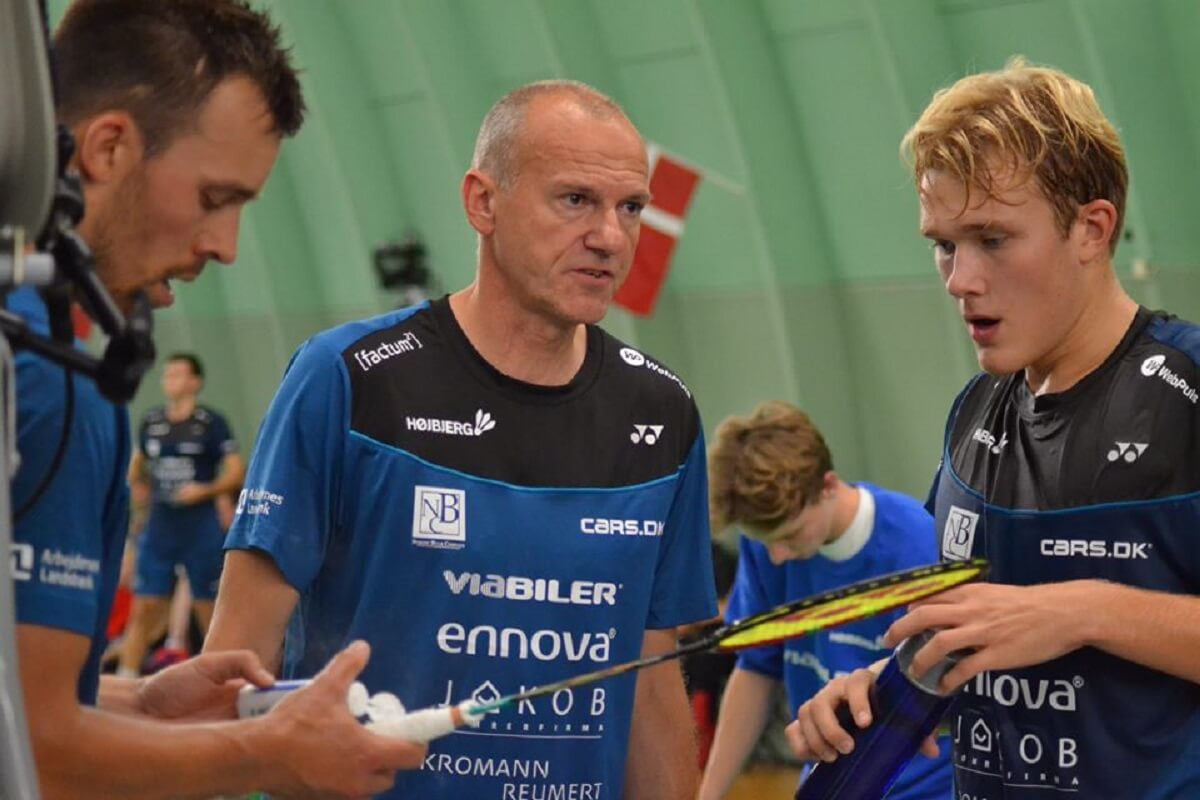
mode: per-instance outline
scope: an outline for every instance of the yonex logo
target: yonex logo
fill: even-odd
[[[18,581],[31,581],[34,565],[35,551],[32,545],[23,543],[10,543],[10,567],[13,580]]]
[[[976,527],[979,517],[977,513],[952,505],[950,509],[943,529],[942,552],[943,557],[948,560],[968,560],[971,556],[973,543]]]
[[[1115,442],[1115,447],[1107,452],[1107,458],[1109,462],[1114,462],[1120,459],[1127,463],[1133,463],[1138,460],[1148,447],[1148,443],[1124,442]]]
[[[1146,358],[1141,367],[1141,372],[1148,377],[1157,376],[1167,384],[1177,389],[1194,405],[1200,402],[1200,393],[1187,382],[1186,378],[1174,372],[1165,365],[1165,355],[1159,354]]]
[[[405,416],[407,430],[414,431],[472,437],[476,437],[496,427],[496,422],[489,413],[482,410],[477,410],[474,421],[470,422],[432,418]]]
[[[465,516],[465,490],[417,485],[414,492],[413,530],[412,536],[414,544],[421,546],[454,549],[461,549],[465,544],[466,535]]]
[[[628,364],[635,367],[644,365],[646,360],[643,354],[629,347],[623,347],[620,351],[621,358]]]
[[[659,439],[664,426],[662,425],[648,425],[634,424],[634,432],[630,434],[631,441],[636,444],[643,442],[648,445],[654,445]]]

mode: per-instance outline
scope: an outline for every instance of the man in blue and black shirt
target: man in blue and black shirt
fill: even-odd
[[[204,371],[201,360],[192,353],[174,353],[165,360],[161,386],[167,403],[148,411],[141,424],[129,471],[131,485],[149,498],[149,513],[138,542],[132,615],[122,648],[120,674],[137,677],[152,631],[166,617],[177,580],[177,568],[184,569],[195,615],[202,632],[208,631],[222,564],[225,527],[221,521],[217,503],[228,503],[230,495],[239,491],[245,470],[229,425],[222,414],[197,402],[203,385]]]
[[[889,644],[928,628],[938,631],[911,663],[919,673],[953,650],[969,651],[944,678],[944,688],[963,688],[951,719],[956,795],[984,798],[1042,798],[1060,793],[1111,800],[1159,800],[1200,796],[1200,435],[1200,327],[1138,306],[1116,280],[1112,260],[1124,214],[1128,176],[1121,141],[1087,86],[1062,73],[1017,62],[998,72],[970,76],[937,95],[906,138],[920,195],[922,232],[933,243],[936,266],[967,327],[983,371],[958,395],[947,423],[943,461],[930,499],[944,559],[988,558],[992,583],[961,587],[920,604],[889,630]],[[833,716],[833,707],[846,699],[855,715],[871,718],[865,695],[872,673],[862,672],[837,682],[802,709],[792,730],[799,752],[829,759],[852,746]]]
[[[309,340],[295,355],[262,426],[233,528],[208,648],[251,647],[268,663],[284,662],[288,673],[304,677],[352,637],[367,638],[375,653],[362,681],[373,691],[392,691],[410,708],[488,699],[675,647],[675,627],[714,615],[702,428],[690,391],[672,371],[596,327],[630,267],[649,190],[645,145],[615,102],[580,83],[556,81],[519,88],[498,102],[485,118],[462,190],[467,219],[480,238],[476,282],[446,298],[332,329]],[[674,664],[555,694],[486,716],[479,728],[433,741],[420,771],[402,775],[390,797],[423,798],[640,797],[671,800],[694,797],[697,768],[691,721],[679,669]]]
[[[284,794],[364,796],[390,785],[393,770],[419,763],[423,748],[371,734],[356,722],[346,707],[346,691],[369,654],[361,643],[338,657],[318,682],[272,714],[255,720],[230,721],[240,683],[271,684],[271,677],[251,653],[208,654],[140,680],[98,675],[128,524],[129,413],[101,396],[94,382],[27,350],[17,356],[17,444],[23,459],[12,483],[13,507],[28,510],[14,525],[12,554],[19,670],[42,797],[142,799],[241,794],[264,788]],[[121,311],[128,314],[141,292],[156,306],[171,305],[174,281],[195,279],[209,260],[234,261],[241,210],[263,188],[284,139],[299,130],[305,110],[299,82],[275,24],[240,0],[75,0],[53,39],[59,120],[73,133],[86,210],[78,232],[94,251],[97,275]],[[24,287],[6,296],[6,307],[43,335],[51,327],[47,305],[36,290]],[[55,454],[65,434],[69,437],[56,470]]]

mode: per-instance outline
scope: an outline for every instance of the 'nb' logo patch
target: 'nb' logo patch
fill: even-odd
[[[465,546],[466,535],[465,514],[466,495],[464,490],[425,486],[416,486],[414,496],[413,541],[417,546],[459,549]]]
[[[966,560],[971,557],[976,528],[979,515],[966,509],[952,505],[949,511],[943,531],[942,546],[942,557],[947,560]]]

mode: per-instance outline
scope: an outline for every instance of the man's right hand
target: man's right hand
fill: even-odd
[[[872,720],[869,698],[869,691],[876,679],[876,673],[867,667],[847,675],[836,677],[800,707],[796,718],[784,731],[796,756],[803,760],[833,762],[837,757],[851,753],[855,744],[851,733],[844,729],[837,719],[836,712],[841,705],[848,704],[856,724],[861,728],[868,726]]]
[[[426,753],[426,746],[379,735],[364,728],[350,713],[346,699],[349,688],[369,659],[369,646],[360,640],[340,652],[308,686],[291,694],[261,719],[270,751],[269,784],[261,787],[270,793],[296,798],[366,798],[382,793],[393,785],[395,771],[419,768]]]
[[[869,696],[871,688],[877,679],[877,671],[885,662],[881,661],[871,667],[859,669],[850,674],[836,677],[799,708],[796,719],[785,728],[787,738],[797,758],[807,761],[819,761],[831,762],[854,750],[854,737],[839,722],[836,711],[845,704],[859,730],[872,725],[873,717]],[[939,750],[935,734],[922,741],[920,752],[930,757],[937,757]]]

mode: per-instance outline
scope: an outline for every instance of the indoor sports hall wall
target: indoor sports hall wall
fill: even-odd
[[[944,415],[955,391],[975,369],[969,341],[935,277],[929,248],[916,232],[917,204],[896,145],[935,88],[975,69],[999,67],[1013,53],[1062,68],[1090,83],[1127,143],[1133,175],[1127,237],[1117,254],[1120,275],[1139,300],[1200,320],[1200,1],[1187,0],[276,0],[265,3],[282,23],[302,66],[312,116],[299,137],[287,145],[264,196],[245,216],[237,265],[214,269],[178,294],[178,306],[157,318],[161,350],[196,349],[209,363],[208,401],[228,411],[247,448],[291,352],[306,337],[329,324],[390,309],[398,299],[378,288],[370,260],[373,245],[416,231],[428,248],[431,265],[446,288],[458,288],[473,275],[474,240],[462,217],[457,191],[479,121],[492,101],[517,84],[544,77],[570,77],[590,82],[622,102],[648,139],[705,171],[659,309],[649,320],[612,312],[606,324],[613,332],[663,359],[690,384],[710,429],[722,418],[769,397],[791,400],[808,409],[828,435],[841,472],[923,495],[936,461]],[[135,403],[135,413],[160,400],[153,380]]]

